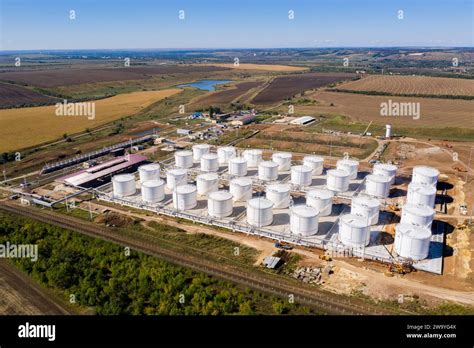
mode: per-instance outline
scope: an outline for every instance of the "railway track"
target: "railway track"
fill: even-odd
[[[288,299],[293,299],[295,303],[303,304],[323,311],[330,314],[364,315],[383,314],[395,314],[391,311],[356,299],[348,299],[338,295],[325,292],[318,289],[308,287],[303,284],[297,286],[282,278],[277,280],[267,274],[252,274],[248,272],[244,272],[228,265],[225,265],[176,252],[162,247],[156,244],[151,244],[126,236],[120,235],[111,230],[77,218],[24,207],[19,205],[2,201],[0,205],[0,209],[10,213],[20,215],[80,233],[92,237],[112,242],[147,254],[184,267],[190,268],[196,271],[203,272],[224,280],[247,286],[253,289]]]

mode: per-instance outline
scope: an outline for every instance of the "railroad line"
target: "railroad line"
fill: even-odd
[[[116,234],[112,230],[98,226],[92,223],[76,218],[23,207],[16,204],[1,202],[0,209],[13,214],[17,214],[83,234],[94,238],[98,238],[137,250],[175,264],[192,269],[199,272],[203,272],[224,280],[247,286],[254,289],[288,299],[293,296],[294,302],[320,309],[330,314],[364,315],[369,314],[393,314],[391,310],[380,308],[375,305],[365,303],[356,299],[343,299],[338,295],[326,293],[318,289],[308,289],[304,285],[296,286],[283,279],[276,280],[265,274],[254,275],[225,265],[172,251],[155,244],[146,243],[126,236]]]

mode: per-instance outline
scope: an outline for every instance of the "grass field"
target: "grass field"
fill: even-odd
[[[474,129],[473,115],[474,105],[474,101],[466,100],[453,100],[426,98],[398,97],[380,96],[371,96],[348,93],[332,92],[321,91],[312,94],[311,97],[319,102],[315,105],[303,106],[297,106],[294,112],[304,115],[317,115],[323,113],[348,116],[354,121],[368,124],[371,120],[375,124],[383,125],[387,124],[391,124],[395,126],[418,128],[438,128],[442,129],[446,127],[465,128],[472,130]],[[412,102],[420,103],[420,119],[415,119],[408,117],[400,116],[396,117],[392,116],[380,116],[381,103],[386,103],[390,100],[401,103]]]
[[[99,100],[95,102],[95,110],[96,114],[95,119],[90,120],[85,116],[56,116],[55,111],[55,106],[35,107],[29,108],[0,110],[0,152],[4,152],[29,147],[60,138],[65,133],[70,134],[79,132],[89,128],[93,128],[98,126],[123,117],[135,114],[152,104],[182,91],[181,89],[169,89],[157,91],[137,92],[115,96],[110,98]]]
[[[205,64],[208,66],[214,66],[224,68],[229,68],[239,70],[258,70],[265,71],[286,72],[290,72],[303,71],[308,70],[308,68],[302,67],[290,66],[284,65],[262,64],[250,64],[240,63],[237,67],[232,63],[218,63],[214,64]]]
[[[252,89],[258,87],[263,83],[260,81],[250,81],[237,84],[228,89],[217,91],[196,100],[191,103],[191,107],[215,105],[227,104],[240,97],[248,92]]]
[[[239,143],[237,146],[242,147],[246,147],[287,151],[298,153],[317,154],[321,155],[342,156],[347,152],[352,157],[363,159],[373,152],[377,146],[377,142],[369,138],[363,138],[351,136],[341,136],[311,133],[309,128],[304,132],[280,131],[271,131],[263,130],[255,136]]]
[[[412,95],[429,95],[452,96],[474,96],[474,79],[464,79],[433,77],[421,76],[372,75],[356,81],[350,81],[339,86],[339,89],[355,91],[376,92],[382,92],[395,94]]]

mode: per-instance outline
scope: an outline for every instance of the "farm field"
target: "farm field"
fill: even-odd
[[[277,77],[262,91],[251,101],[255,104],[271,104],[280,102],[286,99],[291,98],[295,95],[310,89],[313,89],[335,83],[355,77],[355,74],[347,73],[309,73],[307,74],[290,75]]]
[[[113,81],[138,80],[149,79],[155,75],[182,74],[201,72],[208,73],[217,71],[228,70],[226,67],[198,65],[160,65],[162,66],[143,67],[97,68],[83,67],[85,68],[63,69],[26,70],[10,71],[0,73],[0,81],[12,82],[46,88],[84,84],[89,83]]]
[[[474,80],[470,79],[444,78],[438,77],[417,76],[373,75],[355,81],[351,81],[340,85],[338,89],[343,90],[359,91],[364,92],[380,92],[398,94],[429,95],[452,96],[474,96]]]
[[[56,99],[41,94],[37,92],[24,87],[5,83],[0,83],[0,108],[9,108],[17,106],[28,106],[33,105],[37,103],[43,103],[54,102]]]
[[[324,113],[336,115],[343,115],[360,122],[367,124],[372,120],[374,124],[383,125],[389,123],[396,126],[407,127],[423,127],[444,129],[446,127],[451,127],[466,128],[470,130],[474,129],[473,115],[474,105],[474,101],[468,100],[451,100],[427,98],[401,97],[375,96],[371,96],[337,92],[319,91],[311,94],[310,98],[315,99],[319,104],[305,106],[305,105],[298,106],[295,111],[299,114],[313,114]],[[392,117],[380,115],[381,103],[386,103],[390,100],[401,103],[412,102],[416,102],[420,103],[420,118],[416,119],[404,116]]]
[[[374,139],[351,136],[339,136],[293,131],[288,127],[282,126],[280,130],[276,130],[272,127],[267,130],[264,129],[255,136],[238,143],[238,147],[246,147],[266,149],[272,149],[300,153],[315,154],[331,156],[343,156],[346,152],[352,157],[363,159],[372,153],[377,148],[377,143]]]
[[[218,63],[214,64],[207,64],[203,66],[213,66],[223,68],[229,68],[239,70],[257,70],[266,71],[285,72],[289,72],[304,71],[309,69],[304,67],[289,66],[285,65],[264,64],[260,64],[240,63],[237,67],[233,63]]]
[[[28,108],[0,110],[0,152],[4,152],[29,147],[60,138],[65,133],[70,134],[82,131],[88,128],[93,128],[98,126],[123,117],[132,115],[152,104],[167,97],[183,91],[180,89],[166,89],[168,90],[137,92],[124,94],[96,101],[95,104],[95,119],[90,120],[85,116],[56,116],[55,111],[55,106],[34,107]]]
[[[226,89],[221,91],[217,91],[209,95],[207,95],[193,102],[192,105],[205,105],[205,106],[217,104],[222,104],[231,103],[233,100],[246,93],[250,90],[259,86],[264,82],[258,81],[252,81],[250,82],[245,82],[234,85],[230,89]]]

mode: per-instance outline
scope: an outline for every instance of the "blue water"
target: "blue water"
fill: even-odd
[[[192,83],[179,85],[178,87],[192,87],[197,88],[201,90],[211,91],[215,91],[215,86],[222,84],[225,84],[233,81],[230,80],[200,80]]]

